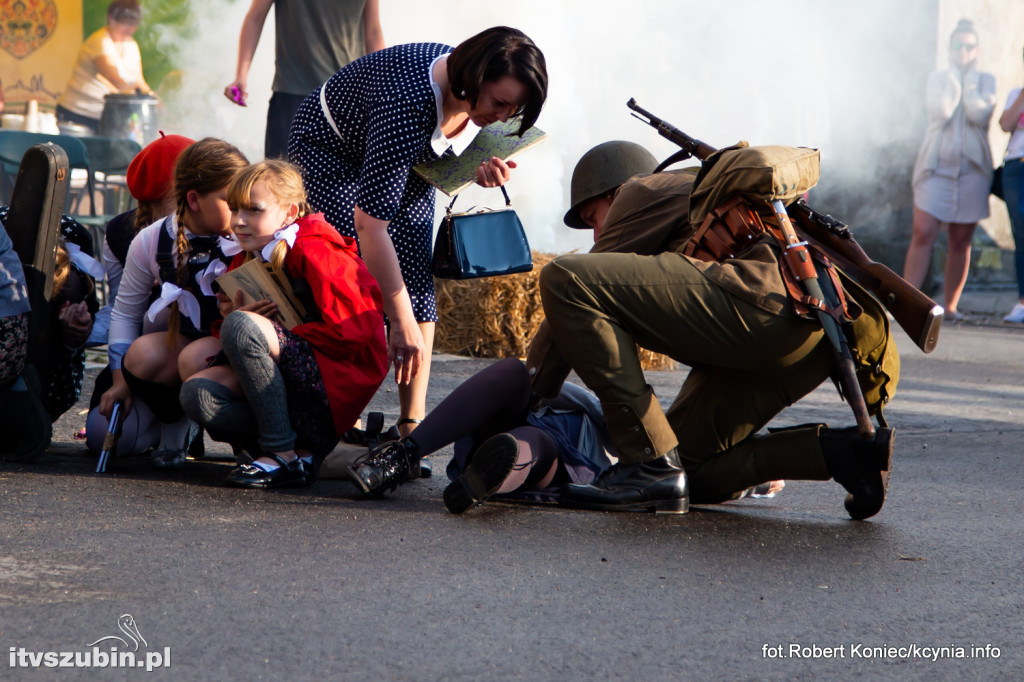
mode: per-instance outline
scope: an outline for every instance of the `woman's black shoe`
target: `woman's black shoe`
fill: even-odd
[[[404,418],[398,420],[388,431],[382,438],[382,441],[387,440],[395,440],[401,438],[400,427],[407,424],[417,425],[422,423],[423,419],[411,418]],[[429,478],[432,474],[432,465],[429,458],[421,457],[418,469],[411,469],[409,475],[409,479],[422,478]],[[391,438],[390,434],[395,434]]]
[[[418,473],[420,465],[420,459],[417,453],[419,447],[407,437],[383,443],[358,459],[348,467],[349,476],[364,493],[373,496],[380,496],[388,490],[394,490],[397,486],[416,476],[411,475],[414,469]]]
[[[312,484],[312,477],[300,457],[288,462],[276,454],[264,453],[259,456],[274,459],[280,466],[269,472],[254,464],[242,464],[231,471],[225,479],[228,484],[235,487],[268,489],[286,487],[298,487]]]
[[[450,483],[444,491],[443,498],[447,509],[454,514],[460,514],[489,499],[498,489],[512,471],[518,458],[519,452],[518,441],[508,433],[502,433],[489,438],[477,448],[461,476]]]

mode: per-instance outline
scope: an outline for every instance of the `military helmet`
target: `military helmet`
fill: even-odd
[[[571,228],[590,229],[580,216],[579,207],[588,200],[615,189],[634,175],[652,173],[657,165],[657,160],[647,149],[635,143],[626,141],[610,141],[595,146],[583,155],[576,165],[572,175],[570,203],[571,207],[564,216],[564,223]]]

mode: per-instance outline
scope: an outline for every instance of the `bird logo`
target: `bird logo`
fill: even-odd
[[[97,640],[87,646],[91,647],[103,641],[110,640],[115,640],[119,642],[126,648],[133,646],[132,651],[138,651],[140,643],[148,647],[148,643],[142,636],[133,618],[130,614],[122,614],[118,620],[118,628],[127,636],[128,640],[117,635],[111,635]],[[129,644],[128,639],[132,641],[133,645]]]

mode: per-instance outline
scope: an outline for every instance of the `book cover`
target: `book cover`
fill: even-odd
[[[216,279],[222,291],[234,301],[237,291],[243,291],[243,306],[261,300],[270,300],[277,304],[278,316],[276,320],[285,326],[289,330],[302,323],[302,317],[291,295],[285,291],[268,268],[267,264],[252,258],[239,267],[227,272]]]
[[[433,186],[449,196],[457,194],[477,181],[477,168],[481,162],[493,156],[507,160],[546,139],[546,133],[536,127],[529,128],[521,138],[515,134],[519,126],[519,119],[511,119],[503,123],[499,121],[480,129],[476,136],[466,149],[457,156],[448,156],[415,166],[414,172]]]

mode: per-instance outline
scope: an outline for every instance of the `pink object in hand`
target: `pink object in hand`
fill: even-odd
[[[231,91],[232,93],[234,102],[242,106],[246,106],[246,103],[243,97],[241,92],[237,86],[233,86]]]

